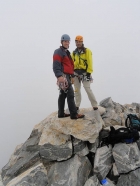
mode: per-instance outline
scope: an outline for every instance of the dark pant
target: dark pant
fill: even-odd
[[[68,81],[69,86],[67,90],[67,93],[66,93],[62,90],[60,90],[58,101],[58,116],[64,116],[64,115],[65,99],[67,98],[68,107],[70,112],[71,117],[75,116],[77,115],[77,111],[76,106],[74,100],[74,93],[73,88],[71,84],[69,75],[66,76]]]

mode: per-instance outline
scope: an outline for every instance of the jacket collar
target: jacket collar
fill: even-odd
[[[86,52],[86,48],[83,46],[79,51],[77,47],[74,51],[75,54],[81,54]]]
[[[60,46],[60,49],[65,52],[67,53],[65,54],[69,55],[67,56],[71,58],[71,56],[69,50],[64,48],[63,46]]]
[[[69,50],[67,49],[62,46],[59,47],[62,49],[62,50],[67,52]]]

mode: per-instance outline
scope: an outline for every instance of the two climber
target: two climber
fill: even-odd
[[[55,75],[57,79],[57,83],[60,89],[60,91],[58,99],[58,117],[61,118],[70,116],[71,119],[77,119],[82,118],[85,116],[83,114],[79,114],[79,109],[81,101],[81,83],[83,83],[84,89],[85,89],[92,106],[94,110],[98,110],[97,103],[97,102],[93,93],[90,87],[90,83],[92,78],[91,73],[93,72],[92,61],[92,52],[88,49],[84,47],[83,41],[83,37],[81,36],[77,36],[75,40],[76,46],[77,47],[73,52],[71,55],[68,49],[70,43],[70,39],[69,35],[65,34],[61,36],[61,44],[60,48],[59,48],[54,51],[53,58],[53,70]],[[65,103],[65,99],[67,98],[68,107],[70,112],[70,114],[66,114],[64,111]],[[74,79],[75,97],[75,102],[74,99],[74,91],[72,86],[72,82]]]

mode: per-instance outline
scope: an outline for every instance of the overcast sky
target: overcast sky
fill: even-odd
[[[21,143],[25,142],[29,136],[35,124],[37,124],[51,113],[57,110],[58,89],[56,85],[56,81],[52,69],[52,57],[54,50],[60,46],[60,39],[62,34],[69,34],[71,38],[70,51],[75,50],[75,44],[74,40],[76,35],[83,35],[85,47],[89,48],[93,51],[94,68],[92,88],[98,102],[107,97],[112,97],[113,101],[117,102],[121,104],[136,102],[140,103],[140,88],[139,84],[140,74],[140,0],[134,0],[64,0],[0,0],[0,169],[7,163],[16,146]],[[82,88],[83,98],[81,107],[91,107],[90,103],[83,89]]]

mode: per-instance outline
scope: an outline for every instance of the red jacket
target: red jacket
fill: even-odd
[[[59,48],[54,51],[53,60],[53,70],[55,74],[56,77],[62,76],[64,74],[62,73],[73,75],[74,73],[74,63],[70,55],[70,53],[67,49],[66,51],[63,47],[61,47]]]

